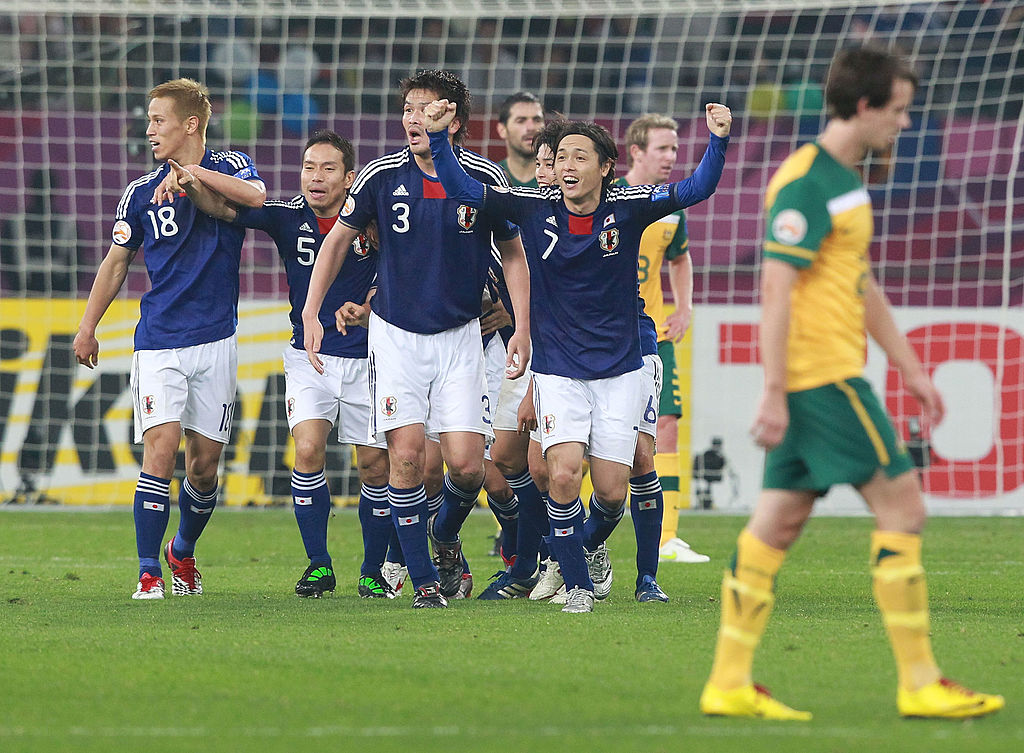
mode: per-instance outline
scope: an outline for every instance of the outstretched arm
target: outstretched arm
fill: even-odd
[[[684,208],[700,202],[710,197],[716,189],[725,165],[725,157],[732,121],[731,110],[723,104],[709,103],[705,105],[706,119],[710,133],[710,142],[697,168],[690,177],[670,185],[673,197],[678,203],[677,208]]]
[[[195,174],[183,167],[173,160],[168,160],[171,170],[169,175],[180,190],[184,190],[187,196],[199,210],[213,217],[230,222],[234,221],[238,213],[223,195],[205,185],[196,178]]]
[[[486,189],[484,184],[467,174],[454,155],[448,136],[448,126],[454,118],[456,105],[445,100],[438,100],[428,104],[424,111],[434,167],[447,196],[475,207],[482,207]]]

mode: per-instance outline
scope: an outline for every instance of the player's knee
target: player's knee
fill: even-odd
[[[357,469],[359,477],[361,483],[372,486],[382,486],[387,484],[389,467],[387,455],[383,452],[373,452],[369,453],[357,451]]]
[[[449,465],[448,474],[454,484],[462,489],[467,489],[478,488],[483,484],[484,478],[484,470],[482,465],[469,461],[454,465]]]

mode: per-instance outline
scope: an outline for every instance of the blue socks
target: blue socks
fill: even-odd
[[[600,502],[595,495],[591,495],[589,515],[584,526],[583,539],[583,545],[587,551],[593,552],[603,543],[605,542],[621,520],[625,507],[624,501],[615,509]]]
[[[517,557],[511,572],[513,577],[523,579],[531,577],[537,568],[538,559],[543,542],[543,537],[549,533],[550,527],[545,503],[528,470],[524,470],[520,475],[506,478],[509,484],[515,492],[519,502],[519,521],[516,552]]]
[[[391,517],[387,486],[370,486],[363,483],[359,499],[358,514],[361,527],[364,550],[364,556],[360,571],[361,576],[371,575],[377,576],[385,559],[394,528],[394,524]]]
[[[291,488],[295,515],[304,546],[311,565],[317,566],[321,565],[328,566],[332,563],[327,547],[327,524],[331,509],[331,498],[323,470],[309,474],[295,470],[292,474]]]
[[[170,479],[164,479],[142,472],[139,476],[134,497],[133,507],[139,563],[139,577],[146,573],[156,577],[163,577],[160,562],[160,549],[169,519],[169,495]]]
[[[426,584],[439,581],[439,576],[431,558],[427,540],[427,502],[424,488],[422,484],[409,489],[400,489],[389,485],[388,492],[392,518],[396,528],[401,548],[406,560],[406,565],[414,588],[418,588]]]
[[[561,504],[549,496],[547,509],[551,524],[552,533],[550,547],[560,566],[567,590],[577,587],[592,591],[594,587],[589,575],[583,549],[584,510],[579,497],[567,504]]]
[[[489,508],[497,520],[502,531],[500,552],[504,560],[510,560],[517,555],[519,520],[519,501],[514,491],[512,495],[507,501],[500,501],[488,494],[487,498]]]
[[[654,470],[650,473],[630,479],[630,491],[631,495],[630,508],[635,534],[637,549],[636,559],[637,571],[637,588],[641,583],[645,574],[656,578],[659,560],[659,551],[662,529],[663,493],[659,477]]]
[[[173,540],[172,553],[179,558],[194,556],[196,542],[205,528],[217,503],[218,486],[207,492],[200,492],[194,488],[186,477],[182,482],[179,497],[180,522]]]
[[[446,472],[444,479],[444,485],[443,489],[444,501],[434,521],[433,528],[433,534],[436,540],[447,543],[454,542],[458,540],[461,527],[476,503],[481,487],[471,490],[464,490],[457,487]]]

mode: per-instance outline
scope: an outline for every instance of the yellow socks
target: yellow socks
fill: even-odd
[[[774,581],[785,555],[784,551],[769,546],[744,529],[738,538],[735,562],[731,571],[726,571],[723,578],[721,594],[721,622],[709,684],[725,691],[752,684],[751,672],[754,653],[764,631],[774,603]]]
[[[874,596],[883,618],[897,664],[900,688],[910,691],[914,691],[938,680],[941,676],[932,653],[929,635],[929,618],[925,577],[921,561],[921,539],[919,535],[886,531],[873,531],[871,538],[871,563]]]
[[[677,535],[679,516],[679,511],[681,504],[679,455],[675,453],[655,454],[654,462],[655,468],[660,480],[663,494],[663,515],[660,547]]]

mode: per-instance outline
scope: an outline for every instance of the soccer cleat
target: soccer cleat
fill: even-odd
[[[164,557],[172,571],[172,594],[177,596],[192,595],[199,595],[203,593],[201,574],[196,568],[196,561],[194,557],[176,558],[173,554],[172,548],[174,537],[164,547]]]
[[[447,600],[440,590],[440,586],[438,582],[431,582],[417,589],[413,598],[412,607],[416,609],[423,608],[446,608],[448,604]]]
[[[408,570],[406,566],[401,564],[389,561],[385,561],[381,568],[382,577],[386,580],[393,590],[396,597],[401,596],[404,583],[408,575]]]
[[[660,587],[652,576],[648,575],[644,575],[641,583],[637,588],[635,595],[636,602],[662,602],[667,603],[670,599]]]
[[[484,600],[504,600],[528,597],[539,579],[539,574],[535,572],[532,577],[525,579],[519,579],[512,577],[510,571],[500,571],[492,577],[492,581],[477,599]]]
[[[753,684],[725,691],[721,690],[709,682],[705,686],[700,698],[700,711],[706,715],[713,716],[748,717],[782,721],[808,721],[813,717],[810,712],[795,710],[773,698],[768,690],[762,686]]]
[[[915,691],[898,690],[897,704],[900,715],[906,717],[959,719],[982,716],[1002,709],[1006,703],[1001,695],[985,694],[972,691],[946,678],[940,679]]]
[[[165,592],[165,583],[161,577],[151,575],[150,573],[143,573],[139,580],[137,588],[131,598],[137,600],[148,600],[163,599]]]
[[[555,560],[548,558],[541,563],[544,567],[541,572],[539,579],[529,596],[530,600],[545,600],[550,599],[560,592],[564,594],[565,586],[559,565]]]
[[[392,599],[396,598],[396,593],[388,581],[379,573],[372,575],[367,575],[361,576],[358,582],[358,592],[359,596],[365,598],[388,599]]]
[[[613,578],[613,571],[606,545],[602,542],[592,553],[584,549],[584,554],[588,567],[589,575],[594,585],[593,596],[598,600],[603,600],[610,594]]]
[[[434,555],[433,561],[439,573],[441,594],[446,597],[452,597],[457,594],[462,583],[463,567],[461,544],[461,540],[457,539],[453,542],[440,542],[433,535],[433,525],[436,519],[436,513],[428,519],[427,528],[428,536],[433,547]]]
[[[588,613],[593,612],[595,597],[594,592],[576,587],[567,592],[565,604],[561,611],[567,613]]]
[[[472,573],[464,572],[462,576],[462,581],[458,591],[454,597],[456,599],[465,599],[470,598],[473,586],[473,582]]]
[[[710,557],[706,555],[695,552],[688,543],[677,537],[671,539],[661,546],[659,550],[659,562],[666,562],[689,563],[702,563],[710,561]]]
[[[335,574],[330,566],[318,565],[309,565],[295,586],[295,593],[300,597],[319,598],[326,592],[334,593],[336,585]]]
[[[516,554],[512,554],[511,557],[506,557],[503,546],[499,546],[499,554],[501,558],[506,569],[510,569],[514,564],[516,560]]]
[[[548,601],[553,604],[566,604],[567,594],[566,585],[563,583],[559,589]]]

